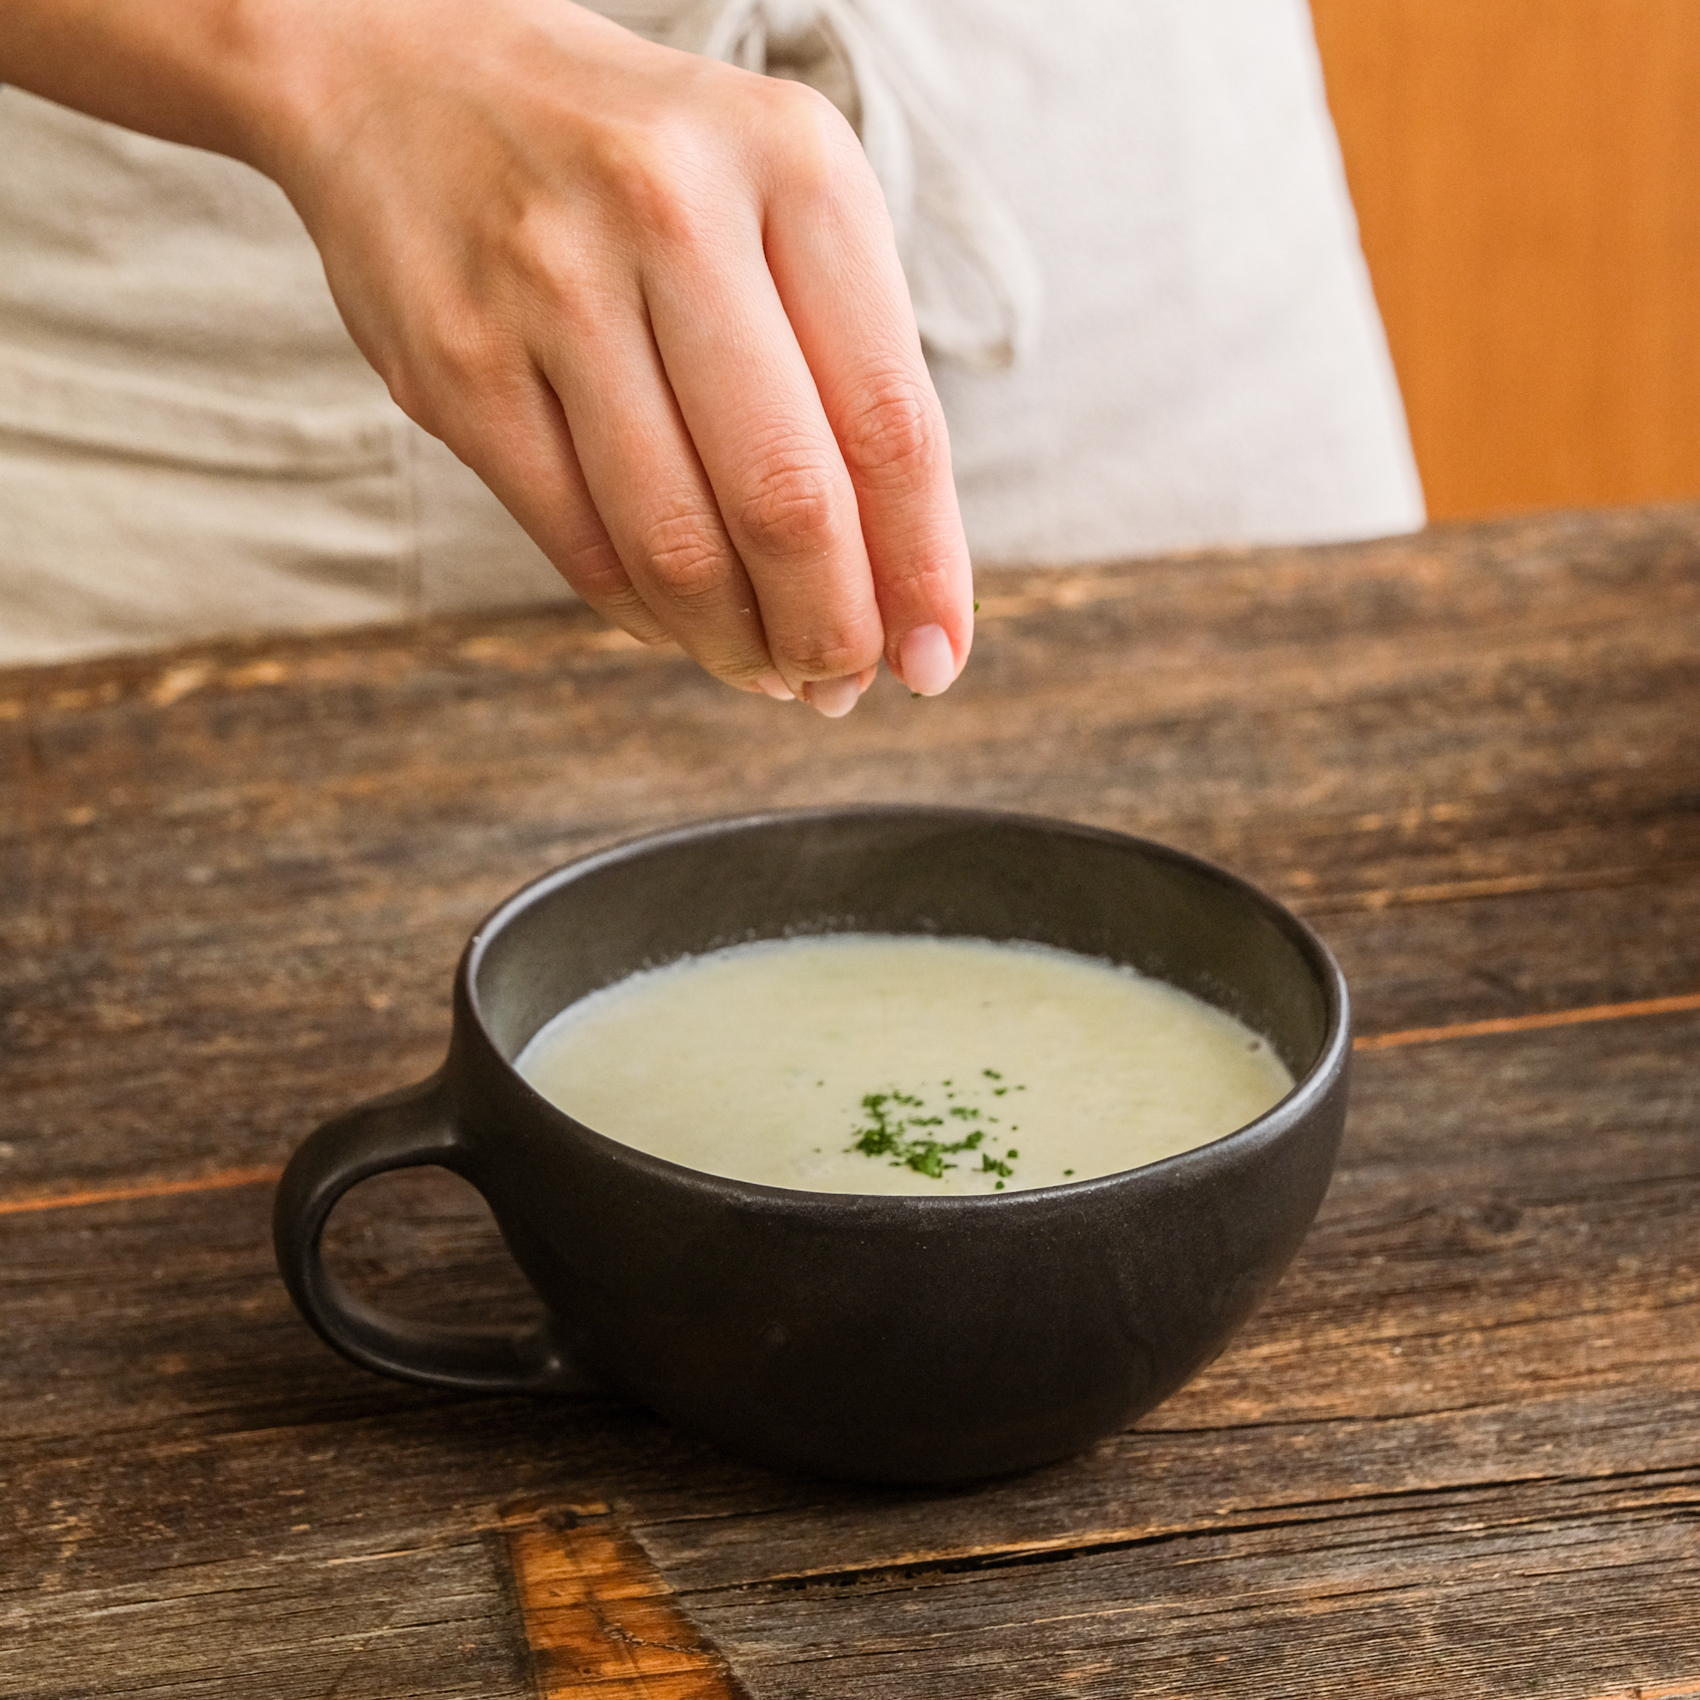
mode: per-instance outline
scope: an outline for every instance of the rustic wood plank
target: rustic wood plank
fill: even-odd
[[[997,576],[987,585],[984,637],[960,696],[921,705],[888,691],[836,727],[720,691],[676,660],[623,647],[579,610],[10,673],[0,693],[0,1186],[78,1190],[152,1169],[181,1176],[278,1162],[309,1125],[353,1098],[425,1072],[441,1053],[450,967],[467,929],[505,891],[542,867],[611,837],[701,812],[859,796],[952,796],[1102,819],[1222,856],[1307,909],[1342,953],[1370,1031],[1700,988],[1700,716],[1689,710],[1700,637],[1700,510],[1551,522],[1364,548],[1213,558],[1117,572]]]
[[[1550,1485],[1692,1469],[1700,1442],[1700,1392],[1648,1387],[1483,1402],[1423,1413],[1359,1419],[1296,1420],[1201,1428],[1141,1427],[1108,1440],[1090,1454],[1017,1481],[989,1483],[957,1495],[865,1493],[763,1508],[759,1515],[682,1513],[652,1497],[627,1508],[635,1529],[678,1586],[690,1593],[806,1581],[904,1575],[980,1561],[1012,1562],[1146,1544],[1173,1537],[1306,1522],[1345,1506],[1392,1511],[1405,1501],[1460,1501],[1510,1485]]]
[[[675,1593],[640,1546],[610,1518],[606,1504],[572,1507],[517,1505],[506,1510],[503,1521],[540,1700],[597,1700],[747,1700],[747,1691],[683,1609]]]
[[[1700,1556],[1691,1521],[1700,1501],[1700,1476],[1688,1471],[1631,1482],[1582,1484],[1566,1494],[1502,1489],[1441,1505],[1320,1508],[1312,1521],[1013,1564],[980,1565],[919,1577],[889,1576],[691,1598],[691,1611],[739,1667],[757,1700],[821,1695],[1120,1697],[1131,1693],[1264,1700],[1385,1693],[1589,1698],[1610,1691],[1700,1688]],[[1590,1602],[1582,1631],[1577,1602]]]
[[[581,611],[434,627],[418,639],[399,634],[8,674],[0,755],[32,830],[28,860],[35,875],[93,853],[113,904],[134,872],[112,851],[134,825],[167,829],[177,888],[214,913],[232,880],[302,897],[330,866],[338,883],[377,880],[379,903],[401,854],[428,887],[446,835],[510,864],[536,850],[710,808],[869,794],[933,795],[941,778],[966,799],[1098,798],[1097,816],[1170,823],[1223,844],[1290,810],[1407,857],[1414,839],[1446,852],[1494,834],[1506,805],[1563,823],[1601,803],[1622,813],[1659,803],[1695,733],[1672,701],[1671,682],[1691,683],[1700,594],[1694,509],[1580,527],[1554,522],[1362,548],[1201,560],[1103,574],[1000,575],[987,588],[982,648],[958,695],[924,705],[885,689],[840,727],[733,697],[666,656],[623,654]],[[193,848],[212,832],[228,841],[224,860],[199,860]],[[1533,783],[1558,771],[1571,789],[1543,800]],[[1018,725],[998,707],[1019,694]]]
[[[197,1195],[75,1211],[76,1232],[37,1216],[14,1220],[4,1275],[12,1352],[0,1374],[11,1457],[36,1460],[13,1487],[27,1546],[79,1480],[97,1503],[84,1536],[112,1561],[126,1549],[130,1489],[161,1509],[177,1495],[173,1540],[218,1541],[222,1531],[195,1523],[209,1473],[248,1469],[238,1500],[260,1499],[259,1482],[311,1480],[300,1459],[345,1430],[344,1455],[320,1493],[343,1503],[377,1455],[399,1464],[400,1477],[365,1489],[386,1517],[430,1518],[416,1481],[468,1516],[505,1492],[573,1490],[613,1501],[673,1576],[702,1581],[705,1563],[740,1566],[740,1578],[907,1561],[927,1542],[954,1552],[1032,1546],[1111,1527],[1126,1539],[1128,1494],[1190,1481],[1192,1516],[1243,1503],[1245,1480],[1294,1481],[1295,1501],[1516,1479],[1533,1451],[1561,1449],[1540,1475],[1616,1474],[1646,1460],[1657,1410],[1664,1411],[1663,1468],[1700,1457],[1700,1263],[1691,1230],[1700,1181],[1693,1051],[1625,1025],[1570,1034],[1537,1033],[1367,1058],[1336,1188],[1294,1269],[1234,1347],[1197,1382],[1096,1458],[969,1495],[870,1497],[748,1472],[620,1407],[460,1401],[380,1382],[326,1353],[292,1315],[268,1265],[264,1188],[213,1199]],[[469,1309],[506,1274],[498,1252],[448,1197],[432,1218],[367,1251],[368,1272],[421,1256]],[[101,1490],[104,1447],[139,1445],[117,1493]],[[1262,1514],[1277,1498],[1265,1484],[1250,1503]],[[1422,1078],[1447,1114],[1427,1115]],[[384,1293],[403,1288],[403,1272],[390,1266]]]
[[[967,1692],[1002,1639],[1003,1595],[968,1596],[992,1611],[940,1643],[932,1589],[959,1587],[958,1561],[1024,1563],[1049,1551],[1104,1561],[1168,1540],[1229,1540],[1197,1560],[1245,1572],[1258,1615],[1270,1605],[1256,1575],[1296,1563],[1293,1547],[1257,1547],[1272,1527],[1336,1528],[1342,1503],[1400,1535],[1375,1563],[1403,1563],[1412,1496],[1438,1498],[1436,1515],[1465,1516],[1456,1495],[1566,1492],[1570,1483],[1692,1471],[1700,1452],[1700,1305],[1695,1304],[1693,1051],[1629,1025],[1513,1036],[1369,1058],[1339,1186],[1290,1278],[1227,1356],[1141,1430],[1074,1464],[965,1495],[870,1495],[751,1473],[619,1408],[458,1402],[377,1382],[324,1353],[288,1312],[265,1261],[263,1188],[208,1203],[200,1194],[84,1211],[104,1253],[90,1263],[86,1235],[46,1238],[49,1252],[87,1270],[80,1285],[28,1255],[8,1259],[8,1318],[46,1308],[45,1329],[13,1335],[4,1410],[35,1423],[8,1447],[11,1499],[20,1537],[4,1564],[10,1607],[40,1629],[120,1606],[142,1672],[165,1661],[177,1692],[212,1691],[247,1618],[194,1661],[167,1657],[215,1574],[282,1623],[315,1623],[316,1571],[268,1572],[264,1588],[243,1578],[228,1517],[239,1507],[239,1552],[277,1553],[302,1522],[322,1562],[358,1559],[360,1611],[376,1614],[407,1589],[370,1556],[476,1541],[511,1492],[608,1497],[757,1697],[823,1680],[811,1639],[858,1646],[864,1619],[809,1616],[802,1642],[781,1644],[795,1594],[753,1595],[793,1577],[868,1569],[926,1632],[866,1667],[832,1666],[837,1693],[897,1692],[880,1672],[915,1681],[915,1658],[943,1658],[937,1693]],[[1450,1623],[1503,1625],[1519,1604],[1444,1578],[1501,1513],[1470,1503],[1470,1528],[1434,1548],[1431,1575],[1398,1584]],[[1032,1671],[1018,1671],[1008,1692],[1107,1693],[1133,1678],[1204,1693],[1205,1664],[1146,1672],[1142,1638],[1077,1647],[1078,1682],[1047,1690]],[[1581,1528],[1546,1511],[1509,1520],[1522,1559],[1562,1538],[1609,1545],[1613,1575],[1653,1563],[1642,1539],[1669,1535],[1669,1519]],[[1669,1618],[1634,1590],[1614,1595],[1618,1620],[1639,1625],[1643,1677],[1669,1675]],[[1426,1123],[1409,1072],[1443,1065],[1478,1098]],[[1403,1629],[1369,1591],[1340,1637],[1388,1657]],[[1091,1585],[1058,1621],[1118,1614],[1126,1574],[1079,1569]],[[1348,1593],[1327,1544],[1304,1552],[1295,1588]],[[1562,1066],[1589,1089],[1575,1141],[1556,1145]],[[334,1645],[303,1632],[290,1657],[322,1675]],[[848,1610],[875,1581],[833,1584],[833,1611]],[[1485,1694],[1479,1670],[1424,1672]],[[446,1657],[431,1621],[407,1629]],[[494,1624],[505,1607],[493,1583],[482,1608]]]
[[[1700,1174],[1700,1016],[1682,1015],[1375,1053],[1360,1059],[1348,1132],[1333,1188],[1303,1254],[1265,1311],[1262,1352],[1275,1350],[1274,1322],[1284,1318],[1279,1370],[1289,1407],[1321,1397],[1315,1415],[1366,1414],[1438,1367],[1425,1347],[1420,1368],[1376,1361],[1370,1384],[1339,1353],[1360,1354],[1382,1333],[1381,1308],[1392,1302],[1420,1304],[1428,1323],[1457,1328],[1522,1325],[1548,1330],[1586,1329],[1591,1312],[1622,1307],[1621,1367],[1651,1362],[1663,1329],[1657,1310],[1694,1299],[1698,1255],[1686,1231]],[[270,1264],[265,1186],[4,1218],[7,1253],[0,1276],[13,1351],[0,1367],[0,1433],[45,1433],[110,1412],[125,1424],[185,1423],[198,1408],[225,1411],[234,1388],[252,1388],[267,1422],[290,1395],[340,1386],[388,1394],[388,1384],[348,1369],[318,1346],[295,1319]],[[349,1270],[380,1298],[466,1318],[496,1305],[505,1318],[525,1302],[479,1200],[449,1177],[392,1176],[355,1196],[343,1246]],[[179,1360],[204,1364],[205,1381],[158,1371]],[[1236,1395],[1250,1414],[1265,1408],[1266,1395],[1249,1383]],[[1210,1372],[1218,1401],[1239,1348]]]
[[[575,1667],[526,1662],[526,1577],[564,1585],[551,1508],[607,1504],[602,1534],[697,1627],[659,1639],[723,1648],[752,1695],[1248,1693],[1410,1692],[1676,1695],[1691,1677],[1692,1514],[1700,1459],[1699,1014],[1671,1012],[1409,1045],[1360,1056],[1353,1120],[1334,1191],[1290,1276],[1222,1360],[1134,1431],[1053,1470],[956,1494],[877,1494],[761,1472],[616,1402],[469,1401],[381,1382],[325,1352],[288,1308],[267,1250],[268,1174],[317,1117],[437,1061],[452,957],[478,913],[520,879],[593,843],[692,814],[836,798],[949,795],[1128,825],[1229,860],[1310,911],[1347,964],[1366,1033],[1495,1020],[1700,991],[1700,509],[1505,526],[1387,545],[988,580],[976,667],[943,704],[885,692],[838,726],[737,699],[567,611],[0,675],[0,1201],[0,1362],[0,1692],[521,1695]],[[333,1255],[382,1302],[469,1319],[528,1305],[479,1202],[443,1176],[374,1182],[338,1212]]]
[[[681,1582],[723,1586],[765,1564],[778,1576],[912,1561],[1065,1544],[1089,1529],[1106,1542],[1159,1533],[1180,1506],[1197,1524],[1291,1503],[1476,1487],[1528,1477],[1598,1477],[1700,1463],[1700,1247],[1692,1227],[1700,1197],[1700,1092],[1690,1046],[1596,1028],[1572,1035],[1528,1034],[1367,1058],[1336,1184],[1293,1269],[1226,1354],[1129,1434],[1048,1473],[945,1498],[896,1494],[718,1523],[652,1498],[633,1507],[643,1539]],[[1423,1073],[1445,1113],[1424,1119]],[[1577,1113],[1573,1134],[1554,1122],[1567,1097]],[[1453,1103],[1444,1088],[1464,1083],[1475,1096]]]
[[[1464,1021],[1428,1027],[1402,1029],[1354,1037],[1353,1051],[1360,1053],[1516,1032],[1534,1031],[1700,1011],[1700,992],[1636,999],[1618,1003],[1592,1005]]]
[[[1660,882],[1590,890],[1538,891],[1317,914],[1308,916],[1336,955],[1353,992],[1356,1030],[1362,1036],[1689,994],[1700,991],[1700,873]]]
[[[1622,883],[1649,867],[1694,865],[1693,722],[1675,705],[1691,679],[1699,592],[1692,535],[1672,526],[1610,564],[1543,556],[1534,530],[1512,570],[1469,533],[1453,558],[1395,547],[1183,565],[989,590],[985,639],[960,695],[919,706],[888,689],[838,728],[731,697],[664,657],[631,658],[595,649],[601,635],[571,611],[473,632],[415,653],[401,643],[212,664],[180,659],[58,690],[27,674],[5,752],[29,801],[35,883],[87,878],[77,905],[36,904],[46,943],[96,938],[125,900],[160,883],[183,899],[153,922],[159,944],[184,935],[184,904],[206,922],[250,918],[342,890],[393,927],[439,897],[445,852],[461,852],[485,877],[459,921],[546,859],[613,833],[724,808],[849,797],[938,795],[1093,815],[1217,853],[1313,901],[1393,902],[1449,885],[1480,891],[1505,880]],[[142,827],[155,849],[136,864],[122,854],[126,831]],[[205,672],[198,690],[156,705],[174,676]],[[1343,847],[1351,849],[1346,892],[1331,891]],[[394,873],[405,857],[413,889],[398,895]],[[382,685],[393,705],[386,720],[372,705]],[[1019,696],[1019,724],[998,710]]]
[[[36,1201],[89,1193],[265,1180],[317,1121],[364,1096],[421,1077],[439,1061],[447,1038],[446,992],[460,940],[444,936],[434,961],[420,939],[365,940],[395,989],[375,1009],[355,984],[343,986],[339,1008],[335,980],[311,1001],[253,1010],[228,998],[228,982],[217,977],[224,953],[176,952],[148,991],[159,1016],[136,1028],[92,1032],[26,1001],[13,1013],[13,1044],[0,1055],[0,1216]],[[1316,918],[1352,986],[1358,1032],[1367,1035],[1582,1008],[1623,999],[1691,995],[1700,985],[1700,872],[1677,882],[1600,892],[1539,893],[1338,913]],[[217,1045],[204,1040],[194,1006],[221,999]]]
[[[520,1630],[507,1597],[501,1546],[488,1536],[460,1543],[435,1542],[421,1550],[306,1558],[282,1544],[268,1551],[226,1551],[215,1561],[150,1576],[138,1584],[71,1587],[24,1600],[0,1594],[0,1692],[21,1700],[139,1700],[179,1696],[205,1700],[260,1694],[271,1700],[330,1700],[335,1697],[404,1695],[422,1700],[531,1700],[533,1693]],[[67,1552],[76,1550],[75,1514],[69,1514],[62,1542]]]

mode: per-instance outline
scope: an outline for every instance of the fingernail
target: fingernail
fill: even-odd
[[[943,628],[935,623],[912,629],[901,640],[898,652],[899,670],[904,683],[913,691],[923,696],[935,696],[946,690],[957,676],[957,667],[949,639]]]
[[[776,701],[795,701],[795,696],[777,672],[771,672],[757,679],[756,684],[763,693]]]
[[[802,688],[808,703],[826,718],[835,719],[845,716],[854,708],[862,693],[861,681],[855,676],[846,676],[830,680],[810,682]]]

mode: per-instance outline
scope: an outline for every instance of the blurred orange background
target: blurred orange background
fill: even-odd
[[[1438,518],[1700,496],[1700,0],[1311,0],[1330,96],[1366,253],[1403,390],[1431,514]]]

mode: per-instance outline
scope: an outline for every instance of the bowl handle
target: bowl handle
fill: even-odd
[[[323,1264],[320,1240],[328,1217],[342,1195],[361,1181],[390,1170],[428,1165],[446,1168],[476,1184],[439,1075],[416,1085],[366,1102],[320,1126],[293,1155],[280,1178],[273,1211],[274,1248],[285,1285],[305,1318],[326,1342],[362,1367],[406,1380],[467,1392],[589,1392],[593,1384],[562,1355],[545,1324],[502,1332],[459,1329],[385,1316],[348,1290]]]

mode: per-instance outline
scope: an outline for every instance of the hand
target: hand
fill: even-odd
[[[971,576],[950,478],[945,426],[923,362],[883,202],[852,132],[814,92],[655,46],[564,0],[8,0],[0,77],[102,118],[247,160],[283,185],[315,238],[347,326],[402,406],[478,471],[585,599],[645,641],[675,640],[722,680],[846,713],[883,659],[915,691],[935,695],[958,674],[972,640]]]
[[[256,161],[285,187],[315,238],[348,328],[404,409],[478,471],[577,591],[644,642],[676,641],[714,675],[739,687],[805,697],[829,716],[847,712],[884,660],[912,689],[931,696],[955,679],[971,643],[972,591],[940,410],[926,371],[881,195],[849,125],[814,91],[655,46],[566,1],[304,0],[291,28],[318,43],[306,76],[284,88]]]

